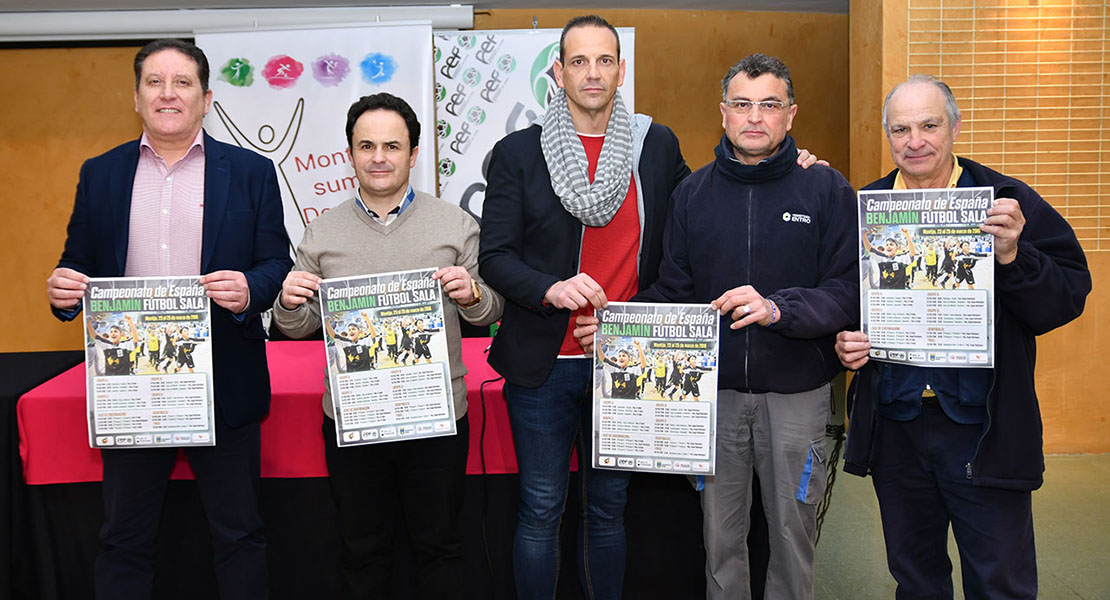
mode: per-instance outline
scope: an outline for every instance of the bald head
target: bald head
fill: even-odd
[[[958,109],[952,117],[950,106],[954,107],[954,100],[944,84],[932,78],[912,78],[898,86],[889,94],[884,105],[884,126],[887,134],[893,161],[899,169],[908,187],[915,188],[946,187],[953,169],[953,146],[961,127]]]

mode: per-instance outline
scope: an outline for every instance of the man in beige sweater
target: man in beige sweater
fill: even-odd
[[[321,326],[318,289],[321,279],[434,267],[440,267],[434,275],[450,300],[443,303],[457,431],[456,436],[338,448],[327,377],[323,399],[325,454],[343,542],[343,598],[371,597],[391,588],[393,537],[396,522],[405,522],[417,572],[415,598],[453,598],[465,584],[458,519],[462,503],[469,430],[458,315],[479,326],[499,319],[504,301],[478,277],[478,225],[471,216],[458,207],[411,188],[408,178],[417,158],[420,125],[411,107],[403,100],[384,92],[359,99],[349,110],[345,129],[358,183],[357,196],[320,215],[308,225],[297,251],[297,262],[283,283],[282,292],[274,306],[274,323],[291,338],[305,337]]]

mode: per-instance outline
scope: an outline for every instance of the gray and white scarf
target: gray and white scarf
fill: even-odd
[[[541,136],[541,147],[549,173],[552,187],[565,209],[586,225],[597,227],[606,225],[618,211],[626,196],[632,174],[633,142],[630,117],[624,105],[619,92],[615,95],[612,112],[605,133],[605,137],[592,185],[589,180],[587,159],[583,145],[575,129],[564,90],[560,89],[558,93],[550,102],[544,118]]]

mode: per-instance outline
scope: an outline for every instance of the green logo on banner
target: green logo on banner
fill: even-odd
[[[441,59],[442,57],[442,53],[441,49],[437,46],[434,46],[434,63],[438,63]]]
[[[462,79],[465,83],[473,87],[478,85],[481,80],[481,73],[475,67],[470,67],[463,72]]]
[[[436,127],[438,137],[442,139],[446,138],[451,134],[451,129],[450,124],[445,120],[441,119],[437,120]]]
[[[435,85],[435,97],[437,103],[441,102],[445,100],[447,95],[446,89],[442,84],[437,82]]]
[[[472,106],[467,112],[467,120],[471,123],[477,125],[483,123],[486,117],[486,111],[479,106]]]
[[[441,176],[448,177],[454,174],[456,169],[454,161],[449,158],[442,158],[438,164],[438,171]]]
[[[497,58],[497,68],[506,73],[510,73],[516,69],[516,60],[512,55],[504,54]]]
[[[559,42],[554,42],[539,52],[532,64],[530,78],[533,95],[541,107],[546,110],[550,99],[555,95],[557,88],[553,73],[553,65],[559,55]]]
[[[476,43],[476,35],[463,35],[459,37],[457,42],[459,46],[465,49],[470,49],[474,47]]]

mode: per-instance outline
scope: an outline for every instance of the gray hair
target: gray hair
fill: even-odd
[[[952,91],[948,85],[936,77],[925,74],[915,74],[893,88],[885,98],[882,109],[882,124],[884,132],[889,136],[887,113],[889,103],[893,95],[902,87],[911,84],[927,83],[933,85],[945,95],[945,109],[948,125],[951,129],[961,118],[961,112]]]
[[[728,87],[733,78],[739,73],[744,72],[748,78],[754,79],[764,74],[769,73],[784,81],[787,86],[788,105],[794,104],[794,89],[788,67],[778,58],[762,54],[752,54],[742,59],[731,67],[721,82],[723,100],[727,101]]]

